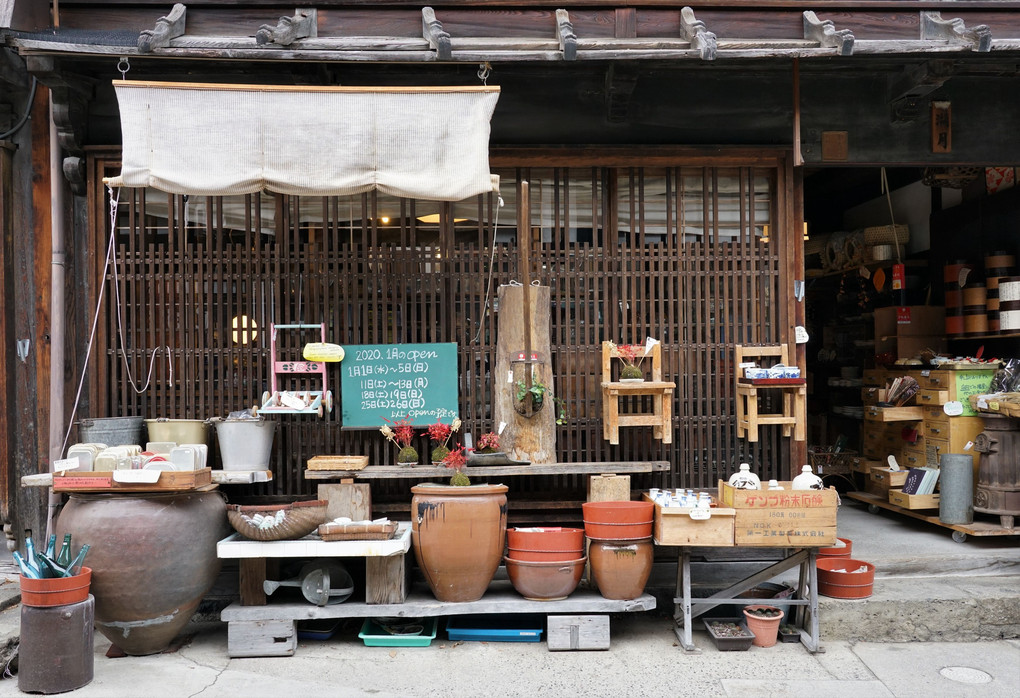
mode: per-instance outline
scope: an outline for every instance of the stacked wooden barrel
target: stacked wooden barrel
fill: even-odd
[[[990,332],[1014,332],[1020,330],[1020,276],[1016,276],[1016,261],[1014,256],[1003,252],[995,252],[985,258],[986,277],[988,290],[986,304]]]
[[[965,281],[973,271],[974,265],[964,260],[955,260],[948,263],[944,268],[945,306],[945,332],[948,337],[961,337],[965,332],[963,288],[960,283],[962,277]]]

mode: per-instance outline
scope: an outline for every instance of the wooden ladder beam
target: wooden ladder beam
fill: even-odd
[[[427,40],[431,49],[435,50],[439,60],[451,60],[452,54],[450,34],[445,31],[441,23],[436,17],[434,10],[430,7],[424,7],[422,11],[423,33],[423,38]]]
[[[717,53],[717,40],[716,35],[708,30],[704,22],[695,18],[692,7],[684,7],[681,11],[680,31],[683,38],[690,42],[691,48],[700,52],[701,59],[707,61],[715,60]]]
[[[855,38],[850,29],[836,30],[834,23],[830,20],[820,20],[814,11],[804,11],[803,16],[804,38],[810,40],[819,42],[820,47],[835,48],[840,56],[852,56]]]
[[[154,29],[141,31],[136,45],[139,53],[151,53],[154,49],[167,47],[172,39],[185,34],[186,5],[177,3],[166,16],[161,17],[157,20]]]
[[[263,24],[258,30],[255,35],[256,44],[260,46],[270,44],[287,46],[299,39],[317,37],[317,11],[313,8],[297,8],[293,16],[287,16],[281,17],[276,25]]]
[[[952,44],[967,45],[975,52],[990,52],[992,37],[990,28],[986,25],[978,25],[967,29],[963,18],[943,19],[940,12],[934,11],[920,11],[920,39],[925,40],[945,40]]]

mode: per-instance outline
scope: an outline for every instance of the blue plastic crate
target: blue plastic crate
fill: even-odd
[[[540,642],[543,629],[542,616],[520,616],[495,615],[489,616],[461,616],[449,618],[446,626],[448,638],[453,641],[536,642]]]

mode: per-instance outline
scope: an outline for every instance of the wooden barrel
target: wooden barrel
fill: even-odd
[[[986,310],[984,305],[979,305],[965,306],[963,312],[964,334],[971,335],[978,335],[988,333],[988,326]]]

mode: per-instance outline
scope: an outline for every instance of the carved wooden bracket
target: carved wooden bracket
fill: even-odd
[[[683,38],[691,43],[692,49],[698,50],[702,60],[710,61],[716,59],[717,49],[717,39],[715,34],[708,31],[704,22],[696,19],[692,8],[684,7],[681,11],[680,33]]]
[[[280,18],[276,26],[265,24],[261,26],[255,35],[257,45],[275,44],[284,46],[291,45],[295,40],[317,36],[317,11],[313,8],[297,8],[293,17],[285,16]]]
[[[567,10],[563,9],[556,9],[556,15],[559,47],[565,61],[571,61],[576,60],[577,46],[577,38],[575,33]]]
[[[943,20],[939,11],[921,11],[920,16],[920,39],[925,40],[945,40],[954,44],[969,45],[975,52],[990,52],[992,36],[990,28],[986,25],[978,25],[968,29],[963,19],[958,18]]]
[[[452,56],[451,41],[451,37],[443,28],[442,24],[436,17],[433,8],[425,6],[422,10],[423,36],[428,42],[430,47],[437,52],[438,60],[450,60]]]
[[[839,56],[852,56],[855,37],[849,29],[836,30],[834,23],[830,20],[819,20],[814,11],[804,11],[803,16],[804,39],[818,42],[821,47],[830,48],[836,48]]]
[[[185,34],[186,5],[180,3],[176,3],[169,14],[158,19],[154,29],[142,31],[139,36],[137,46],[139,53],[150,53],[155,49],[167,47],[172,39]]]
[[[916,120],[922,116],[927,106],[921,102],[927,96],[941,87],[954,73],[952,60],[932,60],[916,66],[907,67],[901,76],[895,79],[890,86],[890,104],[892,120],[900,122]]]

